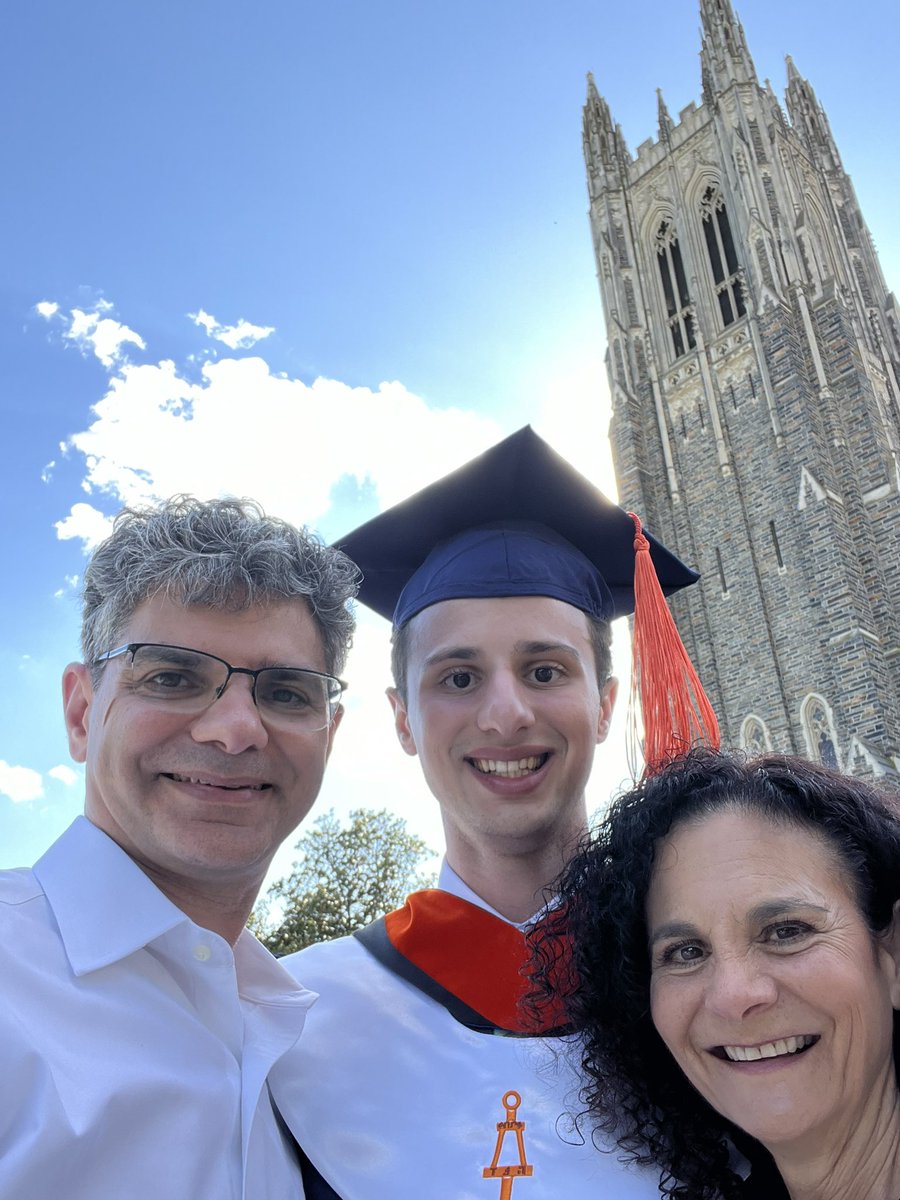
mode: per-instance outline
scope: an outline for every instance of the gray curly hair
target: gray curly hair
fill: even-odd
[[[134,611],[146,600],[161,593],[181,603],[237,611],[268,602],[303,597],[321,634],[327,672],[338,675],[344,668],[356,621],[349,603],[358,591],[359,571],[343,553],[324,544],[316,535],[265,514],[260,505],[249,499],[224,498],[204,502],[187,495],[176,495],[158,506],[123,509],[115,519],[112,534],[96,548],[85,571],[83,587],[82,649],[85,663],[93,667],[99,655],[113,648]]]

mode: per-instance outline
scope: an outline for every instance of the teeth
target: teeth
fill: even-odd
[[[512,778],[518,778],[526,775],[538,769],[545,762],[546,755],[539,755],[511,761],[505,760],[475,759],[471,760],[479,772],[486,774],[492,774]]]
[[[798,1035],[754,1046],[723,1046],[724,1053],[730,1061],[743,1062],[755,1061],[794,1054],[811,1044],[816,1039],[811,1035]]]
[[[216,784],[204,779],[172,773],[170,777],[176,781],[211,787],[219,787],[225,790],[262,790],[264,785],[260,784]]]

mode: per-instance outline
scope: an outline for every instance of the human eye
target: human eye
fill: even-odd
[[[161,671],[145,677],[141,680],[141,684],[144,688],[153,689],[160,692],[171,691],[183,691],[188,690],[195,685],[195,681],[188,672],[169,670]]]
[[[654,956],[653,969],[666,968],[670,969],[689,968],[695,966],[705,960],[707,953],[706,949],[698,940],[685,940],[666,944],[657,948]]]
[[[544,686],[555,684],[563,682],[567,675],[563,667],[556,664],[545,663],[534,666],[529,669],[526,677],[532,682]]]
[[[165,660],[143,658],[134,662],[132,669],[132,686],[138,694],[153,698],[169,699],[196,695],[203,692],[208,686],[208,680],[205,673],[196,667]]]
[[[443,673],[437,682],[443,690],[463,692],[471,691],[477,682],[477,675],[472,671],[465,668],[454,668]]]
[[[311,699],[308,693],[304,690],[289,686],[281,685],[270,689],[266,692],[264,698],[265,702],[276,707],[298,709],[298,710],[310,707]]]
[[[308,711],[321,711],[325,705],[325,693],[320,681],[304,674],[291,674],[280,672],[274,675],[263,674],[258,678],[257,689],[257,698],[259,702],[270,708],[299,715]]]
[[[802,920],[784,920],[766,926],[762,933],[763,940],[770,945],[777,947],[793,947],[798,945],[814,931],[812,926]]]

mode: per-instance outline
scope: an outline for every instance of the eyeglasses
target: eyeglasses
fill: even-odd
[[[247,675],[252,679],[251,693],[255,704],[266,720],[284,727],[314,731],[324,729],[331,723],[346,684],[334,676],[306,668],[275,666],[252,669],[233,666],[217,656],[185,647],[150,643],[129,643],[101,655],[94,661],[97,665],[123,655],[129,656],[126,668],[130,690],[140,698],[178,713],[199,714],[221,697],[233,674]]]

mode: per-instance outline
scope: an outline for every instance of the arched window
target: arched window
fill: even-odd
[[[772,749],[771,740],[764,722],[756,716],[751,715],[746,718],[742,724],[740,736],[741,747],[752,755],[763,754]]]
[[[744,315],[746,311],[738,261],[725,204],[718,187],[711,185],[704,192],[700,207],[703,228],[716,296],[718,301],[723,326],[727,326]]]
[[[811,693],[804,701],[801,712],[808,753],[810,758],[834,769],[839,769],[839,760],[837,740],[830,708],[820,696]]]
[[[655,239],[658,265],[668,324],[675,358],[680,357],[696,345],[694,322],[687,285],[682,256],[675,229],[670,221],[664,219],[658,228]]]

